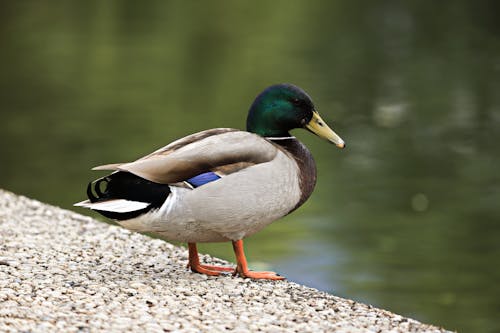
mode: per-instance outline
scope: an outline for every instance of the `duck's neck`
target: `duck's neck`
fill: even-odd
[[[288,130],[284,130],[279,128],[270,126],[269,123],[253,122],[250,125],[247,121],[247,131],[253,133],[257,134],[263,137],[270,138],[286,138],[291,137],[290,132],[289,134]]]
[[[287,136],[266,136],[265,138],[272,141],[276,141],[285,140],[296,139],[296,137],[294,136],[289,135]]]

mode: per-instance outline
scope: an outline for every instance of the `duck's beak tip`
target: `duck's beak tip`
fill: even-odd
[[[339,142],[341,143],[337,143],[336,146],[341,149],[344,149],[346,146],[345,142]]]

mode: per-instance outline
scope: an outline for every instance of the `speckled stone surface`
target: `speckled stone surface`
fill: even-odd
[[[247,332],[447,332],[442,329],[363,304],[331,295],[287,281],[254,281],[231,276],[209,277],[189,272],[186,267],[187,251],[166,242],[102,223],[87,217],[4,191],[0,189],[0,332],[139,332],[218,332],[222,331]],[[203,256],[205,262],[226,263],[218,259]]]

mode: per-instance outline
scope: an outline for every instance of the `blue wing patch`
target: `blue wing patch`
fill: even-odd
[[[210,182],[215,181],[222,178],[213,172],[206,172],[193,177],[185,181],[187,182],[195,188],[206,184]]]

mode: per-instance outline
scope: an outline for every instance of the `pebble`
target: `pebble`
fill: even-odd
[[[220,331],[251,332],[255,331],[270,332],[448,332],[444,329],[429,325],[360,303],[338,297],[287,281],[254,281],[231,276],[209,277],[188,271],[186,267],[187,249],[77,214],[8,192],[0,189],[0,332],[137,332],[216,332]],[[203,261],[213,264],[232,265],[224,261],[208,256],[200,256]]]

